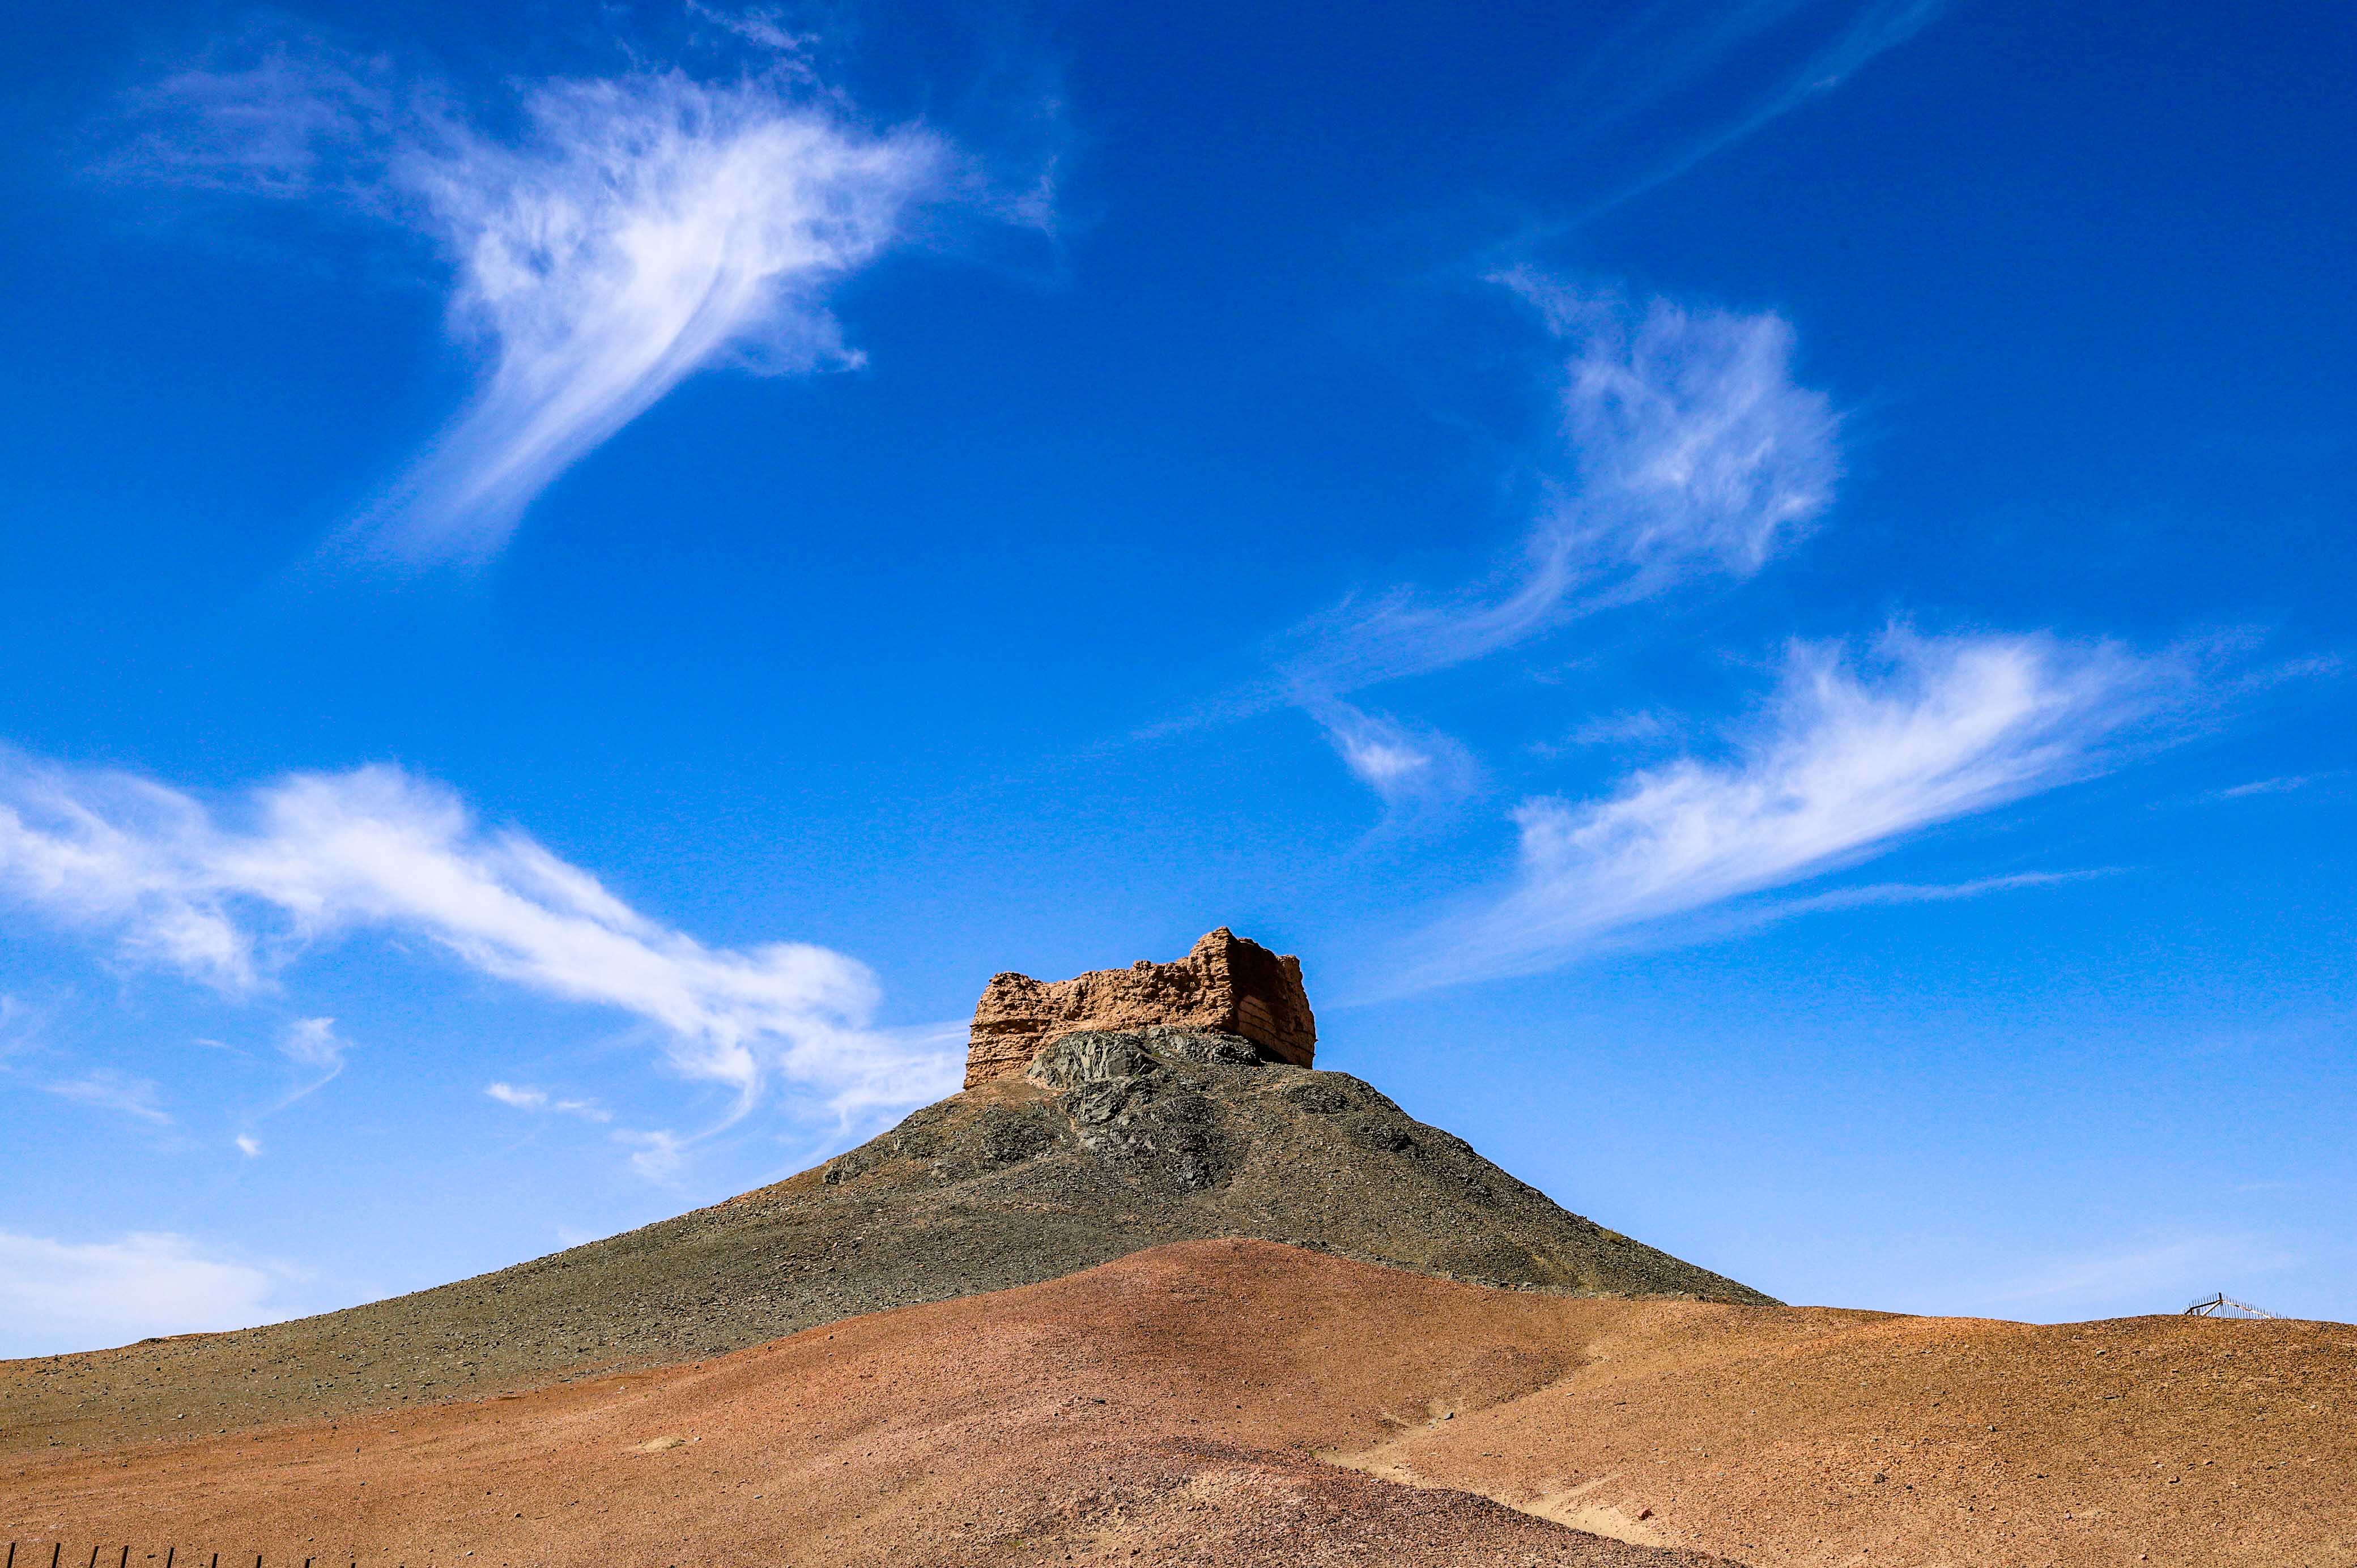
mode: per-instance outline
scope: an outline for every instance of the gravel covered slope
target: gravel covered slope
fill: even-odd
[[[245,1563],[541,1568],[1727,1568],[1719,1559],[1603,1538],[1468,1493],[1401,1484],[1320,1459],[1534,1391],[1576,1359],[1585,1316],[1730,1312],[1687,1303],[1572,1300],[1450,1283],[1259,1241],[1211,1240],[1157,1248],[1040,1285],[851,1318],[721,1358],[481,1400],[176,1441],[13,1455],[0,1460],[0,1535],[27,1546],[18,1562],[45,1563],[60,1536],[75,1566],[96,1538],[148,1563]]]
[[[1263,1063],[1235,1036],[1161,1031],[1069,1036],[1044,1053],[1029,1079],[996,1081],[918,1112],[890,1132],[815,1170],[705,1209],[472,1280],[308,1320],[9,1365],[0,1371],[0,1448],[38,1447],[170,1432],[187,1434],[525,1388],[592,1371],[675,1363],[743,1348],[856,1314],[1047,1281],[1163,1242],[1224,1236],[1260,1237],[1454,1278],[1560,1291],[1767,1304],[1769,1297],[1575,1216],[1351,1076]]]
[[[1694,1552],[1769,1568],[2348,1568],[2357,1562],[2357,1326],[2170,1316],[2051,1325],[1482,1289],[1263,1241],[1221,1239],[1157,1247],[1040,1284],[840,1320],[728,1356],[496,1397],[211,1435],[0,1455],[0,1536],[82,1564],[94,1541],[180,1561],[401,1564],[792,1564],[794,1568],[1011,1568],[1015,1564],[1468,1568],[1567,1564],[1702,1568]]]

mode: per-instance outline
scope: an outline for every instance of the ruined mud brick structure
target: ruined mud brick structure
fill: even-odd
[[[1200,938],[1184,959],[1171,964],[1140,961],[1127,969],[1094,972],[1049,983],[1015,972],[998,973],[985,988],[973,1019],[964,1088],[1024,1072],[1039,1047],[1060,1036],[1082,1029],[1130,1030],[1166,1026],[1224,1032],[1248,1039],[1273,1058],[1302,1067],[1311,1066],[1317,1033],[1297,957],[1277,954],[1222,927]]]

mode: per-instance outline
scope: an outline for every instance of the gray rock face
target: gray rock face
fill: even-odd
[[[964,1088],[1024,1073],[1040,1048],[1074,1031],[1206,1031],[1243,1037],[1269,1058],[1308,1068],[1313,1062],[1317,1030],[1297,958],[1274,952],[1223,928],[1206,933],[1182,960],[1163,965],[1144,960],[1125,969],[1091,972],[1061,982],[1042,982],[1010,971],[994,977],[977,1004],[971,1027]]]
[[[1092,1229],[1109,1222],[1142,1246],[1185,1237],[1250,1234],[1387,1263],[1517,1287],[1757,1302],[1769,1298],[1577,1217],[1481,1157],[1460,1138],[1415,1122],[1373,1088],[1348,1075],[1292,1067],[1242,1036],[1190,1027],[1069,1032],[1039,1049],[1020,1082],[1002,1080],[925,1112],[825,1168],[823,1181],[858,1190],[916,1180],[920,1166],[937,1183],[963,1183],[988,1166],[993,1200]],[[986,1151],[1021,1146],[1025,1161],[991,1163]],[[1017,1137],[1001,1118],[1019,1118],[1027,1130]]]
[[[1065,1090],[1056,1108],[1071,1119],[1081,1147],[1128,1178],[1179,1193],[1222,1186],[1234,1174],[1239,1155],[1216,1102],[1194,1082],[1194,1069],[1257,1068],[1262,1058],[1252,1042],[1231,1035],[1158,1027],[1140,1032],[1085,1031],[1064,1036],[1039,1051],[1027,1075],[1035,1083]]]

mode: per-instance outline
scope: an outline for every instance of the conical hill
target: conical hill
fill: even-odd
[[[1040,1051],[1027,1075],[1001,1077],[915,1112],[889,1132],[818,1168],[718,1205],[475,1279],[306,1320],[14,1365],[0,1381],[0,1445],[17,1447],[177,1431],[183,1434],[515,1390],[587,1372],[695,1360],[857,1314],[1046,1281],[1167,1241],[1221,1237],[1265,1238],[1397,1267],[1524,1289],[1768,1304],[1770,1297],[1577,1217],[1351,1076],[1270,1062],[1243,1037],[1168,1027],[1068,1033]]]

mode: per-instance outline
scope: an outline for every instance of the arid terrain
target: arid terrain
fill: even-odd
[[[1450,1276],[1587,1291],[1766,1302],[1769,1297],[1577,1217],[1348,1075],[1258,1064],[1232,1036],[1183,1033],[1080,1036],[1039,1080],[1011,1078],[951,1097],[824,1165],[719,1205],[476,1279],[298,1322],[159,1343],[135,1359],[59,1363],[39,1377],[0,1379],[0,1433],[34,1423],[77,1442],[135,1434],[179,1419],[205,1429],[533,1388],[551,1380],[720,1355],[845,1316],[1052,1279],[1158,1243],[1224,1236],[1258,1236]]]
[[[268,1552],[272,1560],[505,1563],[1696,1563],[2342,1564],[2357,1559],[2357,1328],[2165,1317],[2053,1327],[1815,1309],[1578,1298],[1455,1283],[1260,1241],[1167,1245],[1049,1283],[853,1318],[712,1360],[422,1409],[84,1447],[12,1426],[0,1520],[15,1538],[139,1542],[138,1552]]]
[[[1500,1563],[2357,1564],[2357,1326],[2163,1316],[2053,1327],[1790,1306],[1571,1214],[1351,1077],[1263,1060],[1234,1036],[1156,1028],[1069,1033],[1041,1049],[1028,1074],[982,1083],[818,1169],[709,1209],[483,1278],[296,1323],[0,1366],[0,1536],[116,1557],[473,1564]]]

